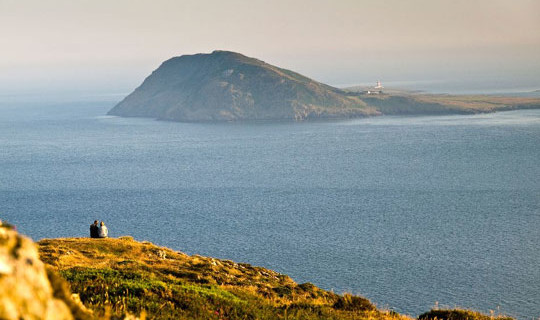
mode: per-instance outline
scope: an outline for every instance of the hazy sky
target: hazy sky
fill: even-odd
[[[0,88],[0,93],[71,90],[110,93],[128,93],[163,61],[173,56],[223,49],[237,51],[304,74],[317,80],[336,85],[371,82],[379,78],[384,81],[482,80],[488,79],[506,83],[521,83],[540,88],[540,0],[384,0],[374,1],[352,0],[306,0],[270,1],[254,0],[182,1],[154,0],[148,1],[126,0],[58,0],[50,1],[0,0]]]

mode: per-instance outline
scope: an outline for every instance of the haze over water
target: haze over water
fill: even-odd
[[[427,311],[435,304],[471,308],[486,312],[497,310],[523,320],[540,317],[540,178],[540,109],[470,116],[420,117],[386,117],[330,122],[286,123],[189,124],[103,116],[113,102],[80,102],[76,103],[1,103],[0,114],[0,216],[15,224],[21,232],[35,238],[87,236],[89,224],[96,218],[106,221],[112,236],[130,235],[191,254],[207,255],[260,265],[288,274],[299,282],[312,282],[326,289],[362,294],[382,306],[413,315]]]

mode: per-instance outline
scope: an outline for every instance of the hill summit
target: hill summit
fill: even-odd
[[[366,116],[380,114],[375,109],[369,107],[358,97],[347,95],[344,91],[318,82],[294,72],[271,65],[260,60],[229,51],[215,51],[209,54],[184,55],[172,58],[164,62],[133,92],[109,111],[110,115],[142,117],[150,117],[163,120],[184,121],[276,120],[298,120],[324,118],[342,118]]]

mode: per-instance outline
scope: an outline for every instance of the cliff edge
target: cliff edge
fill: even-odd
[[[38,242],[41,259],[53,268],[70,283],[72,291],[78,293],[85,306],[101,317],[108,312],[115,317],[122,318],[128,313],[138,315],[143,313],[153,319],[357,319],[363,318],[381,319],[409,319],[396,313],[379,310],[366,298],[350,295],[341,295],[321,289],[309,283],[299,284],[286,275],[264,268],[242,263],[195,255],[191,256],[146,242],[138,242],[129,237],[99,239],[81,238],[45,239]]]
[[[37,246],[31,240],[20,235],[8,225],[0,223],[0,319],[12,320],[27,319],[73,319],[77,320],[108,319],[258,319],[333,319],[408,320],[413,319],[391,311],[378,309],[366,298],[349,294],[340,295],[330,291],[323,290],[310,283],[298,284],[289,277],[271,270],[246,264],[195,255],[191,256],[146,242],[137,242],[130,237],[98,239],[82,238],[48,239],[41,240]],[[488,315],[466,310],[440,310],[436,309],[420,315],[420,320],[513,320],[507,317]]]

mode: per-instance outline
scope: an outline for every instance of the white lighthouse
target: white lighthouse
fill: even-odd
[[[377,80],[376,85],[377,86],[371,87],[366,91],[362,92],[365,94],[381,94],[383,93],[382,90],[384,88],[382,85],[380,80]]]

